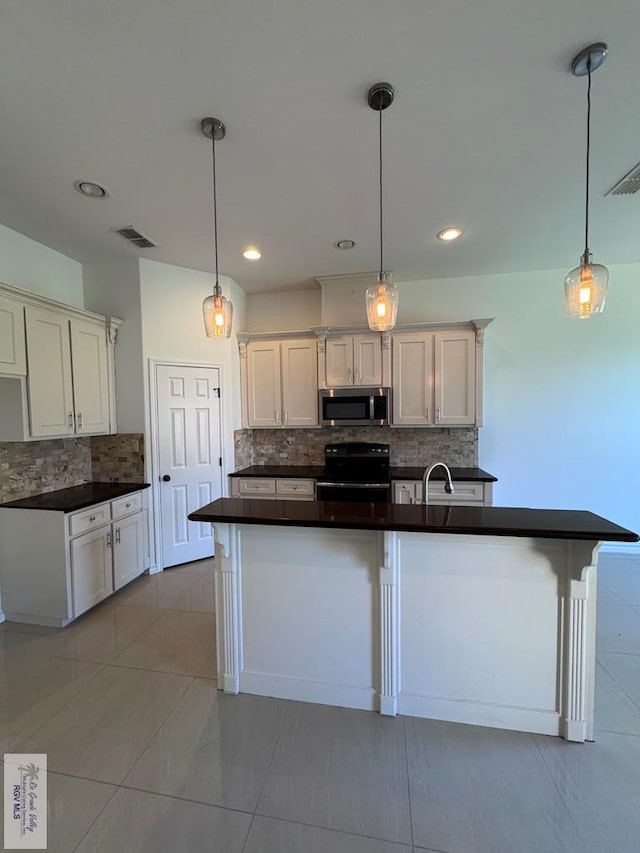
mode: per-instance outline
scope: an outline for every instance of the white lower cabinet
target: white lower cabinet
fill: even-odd
[[[231,496],[243,498],[293,500],[315,500],[315,483],[314,479],[286,478],[236,477],[231,477]]]
[[[492,502],[492,483],[479,481],[453,481],[454,490],[453,494],[447,493],[444,487],[444,482],[432,480],[429,484],[429,503],[445,505],[467,505],[490,506]],[[403,504],[422,504],[423,486],[422,481],[394,481],[392,490],[394,503]]]
[[[144,492],[134,493],[72,513],[5,507],[0,507],[0,582],[2,594],[2,606],[7,620],[62,627],[85,612],[144,572],[149,566],[147,539],[145,532],[147,520],[146,496]]]

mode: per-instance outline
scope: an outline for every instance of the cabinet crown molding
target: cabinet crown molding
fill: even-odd
[[[107,320],[119,326],[124,322],[121,319],[113,317],[106,318],[105,316],[63,303],[18,287],[0,282],[0,294],[14,299],[25,305],[42,308],[49,308],[61,312],[70,317],[76,317],[82,319],[95,321],[103,324]]]

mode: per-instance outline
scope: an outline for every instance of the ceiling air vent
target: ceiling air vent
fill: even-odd
[[[154,247],[157,245],[138,231],[132,226],[126,226],[115,230],[115,232],[131,243],[135,245],[139,248],[149,248]]]
[[[640,164],[638,164],[610,189],[605,195],[619,195],[634,194],[640,191]]]

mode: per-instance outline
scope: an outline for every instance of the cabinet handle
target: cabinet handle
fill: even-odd
[[[439,422],[440,418],[440,409],[438,406],[436,409],[436,422]]]
[[[90,522],[94,522],[96,520],[96,516],[95,515],[91,515],[89,519]]]
[[[72,428],[74,427],[74,415],[72,411],[71,410],[68,414],[68,426]]]
[[[81,429],[83,428],[83,414],[82,412],[78,412],[77,419],[78,417],[78,428]]]
[[[354,383],[355,385],[359,384],[359,372],[357,368],[355,369],[354,370]]]
[[[278,410],[276,409],[274,409],[274,415],[276,424],[279,424],[280,422],[280,414]]]
[[[352,379],[352,372],[351,368],[348,368],[347,373],[347,383],[349,384],[353,384]]]
[[[111,548],[112,546],[112,537],[111,532],[107,532],[107,540],[106,545],[107,543],[107,548]]]
[[[284,423],[287,424],[288,424],[288,410],[285,410],[284,413]]]
[[[116,544],[119,544],[120,542],[120,528],[116,528],[116,533],[115,540]]]
[[[429,420],[430,408],[428,407],[426,407],[425,412],[425,418],[427,421]]]

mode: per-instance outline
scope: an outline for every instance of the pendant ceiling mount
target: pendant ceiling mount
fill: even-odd
[[[219,141],[225,138],[226,132],[226,127],[222,121],[213,117],[202,118],[201,125],[201,130],[204,135],[211,140]]]
[[[369,89],[367,102],[370,108],[376,111],[381,111],[387,109],[393,102],[395,94],[393,86],[388,83],[382,82],[376,84]]]
[[[608,54],[608,47],[606,43],[602,42],[597,42],[581,50],[574,58],[571,65],[571,71],[574,76],[580,77],[585,76],[590,72],[592,73],[600,67],[604,62]]]

